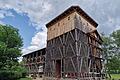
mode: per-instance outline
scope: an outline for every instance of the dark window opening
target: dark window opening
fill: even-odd
[[[60,24],[61,23],[58,23],[58,27]]]
[[[70,16],[69,15],[68,20],[70,20]]]

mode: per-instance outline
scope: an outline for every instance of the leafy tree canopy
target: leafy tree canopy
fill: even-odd
[[[23,69],[19,64],[18,59],[18,56],[19,58],[22,54],[21,53],[21,47],[23,46],[23,42],[21,37],[19,33],[19,30],[13,27],[14,26],[6,25],[0,25],[0,80],[14,80],[12,79],[16,80],[16,78],[19,78],[22,73],[19,72],[21,71],[23,72],[22,68]]]
[[[0,25],[0,69],[6,69],[11,68],[14,64],[15,66],[18,60],[17,58],[21,56],[21,49],[19,48],[21,48],[23,44],[22,39],[18,32],[18,29],[15,28],[9,25]]]
[[[106,65],[108,73],[114,73],[112,72],[116,73],[120,72],[120,30],[115,30],[117,31],[113,31],[109,36],[105,36],[101,37],[103,38],[103,45],[104,57],[106,60]]]

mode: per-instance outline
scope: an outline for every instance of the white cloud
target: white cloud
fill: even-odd
[[[46,39],[47,37],[46,32],[47,34],[46,30],[42,31],[41,31],[35,34],[36,35],[32,38],[31,45],[30,46],[22,50],[22,53],[26,54],[37,50],[43,48],[47,47],[46,46]]]
[[[15,11],[20,14],[25,14],[29,17],[30,21],[29,23],[35,27],[37,31],[35,32],[37,32],[34,36],[31,41],[30,46],[27,46],[29,47],[23,49],[22,52],[25,54],[39,49],[45,47],[46,41],[46,30],[45,26],[42,25],[44,25],[44,21],[46,17],[44,16],[46,15],[51,11],[52,7],[53,6],[46,1],[44,0],[20,0],[21,1],[17,0],[0,0],[0,9],[4,11],[8,11],[9,9],[13,9]],[[6,14],[8,16],[12,15],[11,13],[7,14],[9,13],[5,14],[5,12],[1,13],[0,14],[0,18],[4,18]],[[42,27],[43,31],[39,31]]]
[[[40,26],[44,19],[43,19],[45,14],[46,16],[50,10],[51,12],[52,7],[53,6],[46,1],[44,0],[33,0],[35,1],[31,0],[19,0],[21,1],[17,0],[0,0],[0,9],[5,10],[13,9],[14,10],[18,13],[24,14],[25,12],[30,19],[30,23],[36,27],[36,29],[39,29],[43,27],[41,26]],[[3,17],[3,15],[0,16]]]
[[[21,14],[25,14],[29,17],[30,21],[29,23],[35,27],[37,31],[37,32],[32,39],[31,44],[30,42],[30,46],[27,46],[29,47],[23,49],[22,52],[25,54],[39,49],[45,47],[46,41],[46,30],[44,25],[43,27],[44,18],[45,20],[45,15],[46,15],[51,11],[52,7],[53,6],[46,1],[44,0],[23,0],[17,1],[19,0],[14,0],[14,3],[13,0],[0,0],[0,9],[4,10],[5,11],[10,10],[8,9],[12,9],[14,10],[18,13]],[[12,15],[11,14],[11,13],[4,14],[4,12],[0,14],[0,18],[4,18],[6,14],[8,16]],[[43,31],[39,31],[39,29],[41,29],[42,27]]]
[[[4,18],[5,17],[3,13],[0,13],[0,19]]]
[[[41,42],[43,44],[46,40],[47,34],[46,36],[46,31],[41,31],[43,32],[38,32],[32,39],[31,45],[38,46],[40,45]]]
[[[14,17],[14,15],[8,10],[6,10],[0,9],[0,20],[0,24],[6,24],[2,21],[1,20],[1,19],[5,18],[7,16]]]
[[[120,25],[120,23],[117,22],[120,21],[120,7],[119,9],[120,0],[58,0],[60,1],[52,0],[48,0],[50,4],[51,3],[52,4],[54,8],[53,7],[54,11],[53,10],[52,14],[55,14],[55,16],[62,12],[64,12],[62,11],[72,5],[77,5],[79,6],[89,15],[99,24],[98,28],[100,32],[105,32],[107,34],[111,33],[112,31],[116,29],[120,29],[120,27],[115,25]],[[108,17],[110,17],[113,21],[112,23],[110,22]],[[59,7],[57,6],[60,5]]]
[[[2,19],[6,17],[6,16],[10,16],[13,17],[14,15],[8,10],[1,9],[0,12],[0,19]]]
[[[0,9],[7,10],[12,9],[16,11],[17,13],[24,14],[24,13],[28,16],[30,20],[30,24],[31,24],[35,27],[37,31],[33,38],[32,37],[31,45],[24,49],[23,48],[23,53],[29,53],[31,51],[42,48],[44,45],[45,47],[46,39],[46,30],[45,26],[44,26],[47,21],[49,21],[58,15],[70,6],[73,5],[78,5],[89,15],[98,22],[99,26],[100,33],[101,32],[105,32],[107,34],[111,32],[116,29],[119,29],[120,27],[120,15],[119,17],[120,12],[119,3],[120,5],[120,0],[0,0]],[[4,18],[4,15],[2,14],[0,14],[0,17],[3,18]],[[44,31],[39,31],[42,27]]]

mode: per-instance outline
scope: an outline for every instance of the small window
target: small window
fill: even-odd
[[[93,28],[90,28],[90,32],[92,29]]]
[[[84,26],[87,26],[85,25],[87,24],[83,23]]]
[[[81,21],[81,17],[79,17],[80,22]]]
[[[85,26],[85,24],[86,23],[82,22],[82,25]]]
[[[60,24],[61,23],[58,23],[58,27]]]
[[[87,27],[89,25],[87,22]]]
[[[68,20],[70,20],[70,16],[69,15]]]

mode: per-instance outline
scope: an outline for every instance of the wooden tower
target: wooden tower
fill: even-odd
[[[96,29],[98,25],[94,20],[90,17],[78,6],[72,6],[69,8],[61,14],[47,24],[46,25],[48,31],[47,34],[47,45],[46,50],[45,65],[44,76],[45,76],[44,80],[94,80],[101,80],[102,78],[102,50],[100,47],[102,40],[99,34]]]

